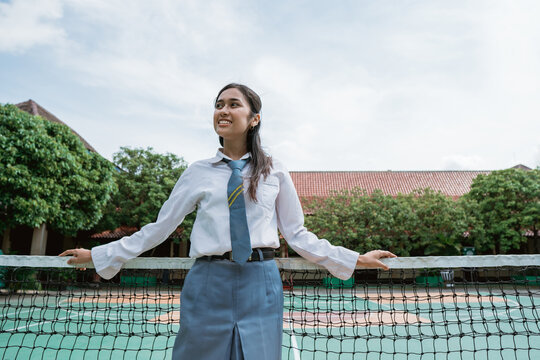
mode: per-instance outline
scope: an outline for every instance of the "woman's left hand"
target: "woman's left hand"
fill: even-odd
[[[368,268],[381,268],[385,270],[389,270],[389,267],[378,259],[385,258],[390,258],[397,257],[396,255],[388,251],[382,250],[374,250],[368,252],[363,255],[359,255],[357,262],[357,266]]]

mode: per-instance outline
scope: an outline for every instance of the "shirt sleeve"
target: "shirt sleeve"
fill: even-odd
[[[143,226],[139,231],[131,235],[110,243],[92,248],[91,253],[93,262],[97,273],[105,279],[109,279],[116,275],[127,260],[134,258],[146,251],[153,248],[161,243],[179,226],[187,214],[191,213],[196,207],[196,195],[193,190],[194,180],[191,168],[187,168],[184,172],[175,185],[169,197],[163,205],[160,210],[156,221]]]
[[[303,257],[328,269],[331,274],[338,278],[345,280],[351,277],[354,271],[358,259],[359,253],[340,246],[334,246],[324,239],[320,239],[314,234],[305,228],[303,211],[295,188],[289,173],[286,169],[282,169],[280,183],[280,190],[276,200],[276,207],[278,227],[285,239],[294,251]]]

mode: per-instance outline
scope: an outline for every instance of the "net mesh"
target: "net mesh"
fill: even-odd
[[[540,359],[539,305],[540,301],[540,255],[491,256],[387,259],[386,263],[393,268],[389,271],[357,269],[351,280],[343,281],[330,277],[327,271],[299,259],[278,259],[284,290],[283,328],[283,359]],[[180,295],[183,281],[193,261],[184,259],[137,259],[128,263],[118,276],[108,281],[99,278],[93,269],[78,270],[65,265],[66,258],[44,257],[0,256],[0,359],[99,359],[104,358],[169,359],[176,334],[180,326]]]

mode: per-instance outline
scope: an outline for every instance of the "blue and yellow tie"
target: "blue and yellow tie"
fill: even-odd
[[[238,263],[245,263],[251,255],[252,251],[246,214],[242,173],[241,172],[249,159],[243,160],[224,160],[232,170],[227,189],[228,197],[228,203],[230,215],[230,229],[233,260]]]

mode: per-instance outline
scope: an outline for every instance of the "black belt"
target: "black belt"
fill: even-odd
[[[275,257],[275,249],[271,248],[255,248],[247,261],[260,261],[272,259]],[[204,256],[201,258],[208,260],[226,260],[233,261],[232,252],[228,251],[222,255],[218,255]],[[262,259],[261,257],[262,254]]]

